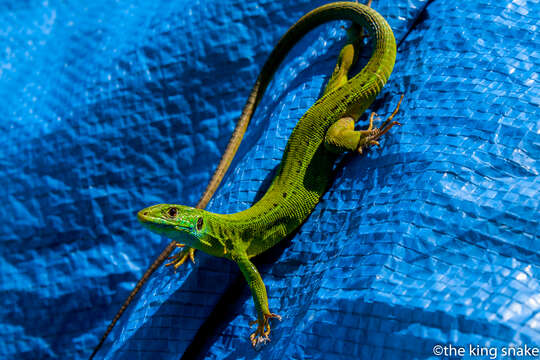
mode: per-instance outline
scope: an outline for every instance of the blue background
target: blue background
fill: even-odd
[[[386,117],[402,93],[406,93],[398,119],[403,125],[384,137],[381,148],[361,157],[345,156],[338,166],[333,184],[311,216],[294,237],[255,260],[269,291],[270,310],[283,316],[282,322],[273,321],[272,342],[256,353],[248,342],[254,307],[248,289],[234,263],[197,253],[197,265],[188,264],[175,273],[163,267],[156,271],[114,329],[97,358],[118,359],[239,358],[376,359],[440,359],[432,354],[434,344],[496,346],[520,345],[540,346],[539,230],[540,87],[537,73],[540,66],[540,6],[537,0],[469,1],[374,0],[373,6],[390,22],[399,45],[394,74],[371,109]],[[134,284],[168,242],[140,227],[134,214],[143,207],[164,202],[195,205],[217,163],[262,64],[281,35],[302,15],[327,1],[224,0],[216,1],[4,1],[0,3],[0,267],[0,358],[87,358]],[[248,208],[277,165],[294,124],[321,94],[344,40],[343,23],[335,22],[312,31],[295,47],[274,78],[251,123],[232,167],[208,209],[222,214]]]

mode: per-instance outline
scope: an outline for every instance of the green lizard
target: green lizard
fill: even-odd
[[[260,275],[250,259],[270,248],[286,237],[304,222],[313,210],[328,186],[334,164],[340,154],[349,151],[360,153],[374,145],[379,145],[378,139],[398,123],[392,120],[399,109],[401,99],[391,116],[378,128],[373,128],[374,112],[370,117],[368,130],[354,131],[355,121],[371,104],[390,76],[395,61],[396,47],[392,30],[382,16],[368,6],[350,2],[338,2],[322,6],[308,13],[292,26],[280,40],[265,63],[250,95],[220,163],[196,208],[181,205],[165,204],[154,205],[138,212],[138,220],[152,231],[165,236],[173,240],[145,273],[113,320],[90,358],[94,356],[118,319],[145,281],[176,247],[184,248],[169,264],[177,268],[189,258],[193,261],[195,248],[211,255],[227,258],[237,263],[251,290],[257,314],[257,328],[250,338],[253,346],[269,340],[270,328],[269,318],[281,318],[269,310],[266,289]],[[219,185],[233,158],[253,113],[274,73],[287,53],[302,36],[320,24],[339,19],[351,20],[353,24],[349,31],[349,41],[340,52],[337,65],[321,97],[302,117],[294,129],[286,146],[277,174],[263,197],[249,209],[233,214],[215,214],[203,210]],[[348,71],[357,59],[364,29],[372,39],[374,51],[366,66],[354,78],[348,79]]]
[[[270,332],[269,318],[280,318],[269,310],[265,285],[250,258],[263,252],[282,240],[304,222],[319,201],[329,182],[332,170],[339,153],[346,151],[360,151],[378,143],[377,140],[397,122],[387,122],[380,128],[372,128],[373,119],[371,115],[369,130],[354,131],[354,122],[373,101],[386,82],[394,65],[396,50],[393,34],[387,22],[376,12],[369,7],[354,3],[343,2],[326,5],[312,11],[299,20],[283,37],[265,65],[259,79],[262,89],[266,86],[271,75],[294,43],[309,30],[324,22],[337,19],[348,19],[363,27],[374,40],[374,53],[365,68],[352,79],[347,80],[347,73],[354,60],[354,44],[345,47],[340,54],[337,66],[322,97],[308,110],[295,127],[285,149],[278,172],[264,196],[249,209],[233,214],[214,214],[204,210],[181,205],[161,204],[141,210],[138,214],[139,220],[150,230],[176,241],[179,245],[201,250],[211,255],[222,257],[235,261],[249,284],[255,304],[257,315],[257,329],[251,336],[252,345],[266,341]],[[185,251],[175,258],[175,267],[185,260]]]

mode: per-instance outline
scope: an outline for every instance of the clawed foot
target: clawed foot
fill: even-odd
[[[169,266],[173,265],[175,270],[183,264],[188,258],[194,263],[195,263],[194,256],[195,249],[189,247],[181,250],[179,253],[168,258],[168,259],[172,261],[164,265]],[[176,247],[183,248],[186,246],[182,244],[176,244]]]
[[[357,151],[362,154],[364,148],[368,148],[375,145],[380,147],[379,139],[390,130],[393,126],[397,125],[400,126],[401,124],[396,121],[392,121],[393,117],[398,113],[400,105],[403,99],[404,94],[402,94],[398,103],[395,109],[389,117],[383,122],[379,128],[373,128],[374,117],[378,115],[375,113],[371,114],[369,122],[369,126],[367,130],[362,131],[366,136],[362,140],[359,146]]]
[[[249,323],[250,326],[257,324],[257,328],[255,332],[251,334],[250,338],[253,348],[260,344],[264,344],[270,341],[269,335],[271,328],[270,330],[269,318],[276,318],[281,321],[281,316],[276,314],[270,313],[263,315],[263,321],[260,318]]]

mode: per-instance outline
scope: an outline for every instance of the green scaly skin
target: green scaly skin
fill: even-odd
[[[301,37],[316,26],[329,21],[343,19],[352,21],[356,29],[363,28],[373,42],[374,51],[369,61],[362,71],[351,79],[346,78],[348,71],[357,56],[360,41],[352,41],[341,50],[336,69],[323,95],[302,117],[294,129],[285,149],[278,172],[264,196],[249,209],[233,214],[216,214],[198,208],[169,204],[154,205],[138,212],[138,218],[148,229],[194,249],[202,250],[208,254],[229,259],[236,262],[247,281],[252,293],[257,314],[257,330],[251,336],[252,345],[267,341],[270,330],[269,319],[278,316],[269,310],[265,286],[250,258],[264,252],[286,237],[303,223],[313,210],[328,186],[332,169],[339,154],[345,151],[361,152],[372,145],[397,122],[386,123],[379,128],[362,131],[354,131],[354,122],[371,104],[386,82],[393,68],[396,52],[395,40],[391,29],[383,17],[369,7],[357,3],[341,2],[326,5],[316,9],[307,14],[291,27],[278,44],[263,68],[249,102],[251,115],[273,74],[287,53]]]
[[[366,148],[378,144],[377,140],[397,122],[389,123],[399,108],[378,128],[372,129],[373,115],[368,130],[354,132],[354,122],[373,101],[386,82],[392,70],[395,58],[395,42],[392,31],[384,19],[369,7],[354,3],[343,2],[325,5],[307,14],[291,27],[278,43],[265,64],[253,88],[225,152],[211,180],[196,207],[162,204],[139,211],[138,219],[150,229],[173,240],[147,270],[111,322],[90,357],[94,357],[117,322],[145,282],[173,251],[177,247],[185,247],[169,264],[177,268],[189,258],[194,261],[193,255],[196,248],[216,256],[225,257],[237,262],[251,289],[257,312],[257,330],[251,336],[252,345],[267,341],[270,331],[269,318],[279,317],[269,311],[265,286],[258,272],[249,259],[271,247],[288,235],[307,218],[319,200],[328,184],[331,170],[338,154],[347,151],[361,152]],[[209,213],[203,210],[220,184],[236,152],[252,116],[269,82],[286,54],[303,35],[320,24],[337,19],[351,20],[355,25],[349,30],[350,40],[340,53],[337,65],[321,98],[300,120],[295,128],[287,145],[279,171],[267,192],[259,202],[249,209],[236,214],[222,215]],[[349,80],[347,76],[349,69],[356,61],[363,36],[361,28],[366,29],[374,44],[374,53],[365,68],[356,76]]]

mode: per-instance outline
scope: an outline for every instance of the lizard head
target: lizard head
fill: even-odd
[[[206,218],[208,213],[201,209],[197,209],[189,206],[166,204],[159,204],[144,209],[138,212],[138,220],[146,227],[153,232],[167,237],[178,242],[191,246],[199,242],[205,243],[207,228]]]

